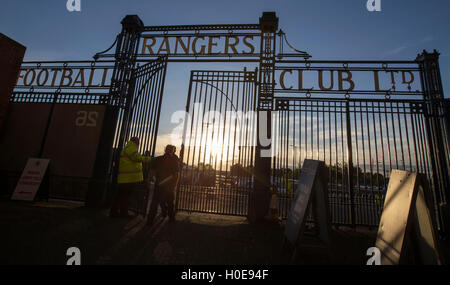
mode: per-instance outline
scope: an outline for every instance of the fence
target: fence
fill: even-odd
[[[282,216],[287,216],[304,159],[315,159],[325,161],[328,168],[330,209],[333,224],[377,225],[380,216],[391,169],[400,169],[425,173],[432,182],[430,159],[426,151],[427,147],[424,112],[423,111],[424,103],[419,100],[360,100],[286,99],[277,98],[276,105],[278,110],[277,125],[277,156],[273,159],[274,179],[282,197],[280,204]]]

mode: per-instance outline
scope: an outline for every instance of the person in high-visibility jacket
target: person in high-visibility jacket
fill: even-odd
[[[150,162],[150,157],[143,156],[138,152],[139,138],[133,136],[121,152],[119,164],[119,168],[117,181],[118,185],[118,190],[111,212],[111,217],[115,217],[119,216],[124,217],[129,217],[128,212],[131,194],[133,189],[137,183],[143,183],[143,174],[142,163],[146,163]]]

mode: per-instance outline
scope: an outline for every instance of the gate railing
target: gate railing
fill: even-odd
[[[114,137],[112,163],[110,167],[111,171],[112,189],[114,189],[116,184],[118,167],[121,151],[131,137],[139,137],[140,141],[138,149],[139,153],[148,156],[154,156],[155,152],[159,123],[166,71],[167,61],[167,57],[160,57],[142,66],[138,66],[132,71],[131,78],[131,82],[128,94],[119,107],[118,118]],[[147,214],[147,210],[149,195],[149,190],[147,186],[142,184],[133,192],[132,203],[130,209],[145,216]],[[148,170],[144,166],[144,177],[147,181]]]
[[[291,98],[276,98],[278,116],[277,129],[277,155],[273,160],[273,179],[281,194],[280,209],[283,217],[287,217],[302,165],[304,159],[315,159],[325,161],[328,168],[330,209],[333,224],[377,225],[382,209],[391,169],[400,169],[423,173],[432,181],[430,158],[427,152],[427,147],[424,110],[424,104],[421,100],[317,99]],[[351,156],[352,171],[348,168]],[[352,142],[349,150],[349,138]]]
[[[277,156],[272,160],[272,180],[281,193],[280,205],[283,217],[287,216],[302,162],[305,158],[324,160],[329,169],[330,208],[334,224],[378,226],[391,169],[400,169],[423,173],[428,177],[433,199],[434,212],[441,231],[445,232],[445,226],[449,179],[449,146],[448,115],[445,110],[439,69],[437,52],[430,53],[424,52],[414,61],[348,61],[278,60],[276,68],[281,83],[275,90],[275,109],[278,113],[276,125]]]
[[[183,163],[183,168],[177,194],[176,207],[181,210],[233,215],[246,215],[248,210],[249,191],[253,188],[253,164],[256,133],[255,129],[256,117],[254,113],[256,106],[256,72],[243,71],[192,71],[186,108],[185,125],[180,156]]]

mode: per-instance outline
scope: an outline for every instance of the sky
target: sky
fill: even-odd
[[[90,60],[94,54],[109,47],[121,29],[120,21],[128,14],[137,14],[147,26],[158,25],[217,24],[257,23],[263,11],[275,11],[279,19],[279,26],[286,34],[289,41],[295,48],[306,51],[316,60],[413,60],[424,49],[430,52],[435,49],[441,53],[440,64],[445,97],[449,97],[446,91],[450,92],[450,40],[448,31],[450,26],[450,0],[381,0],[381,12],[369,12],[366,8],[366,0],[280,0],[276,1],[248,0],[207,1],[183,0],[146,1],[142,0],[81,0],[81,12],[69,12],[66,8],[66,0],[45,0],[39,1],[17,0],[15,1],[2,1],[0,12],[0,32],[19,42],[27,47],[25,60]],[[168,69],[161,116],[160,135],[168,134],[174,126],[170,122],[170,115],[177,110],[184,110],[189,82],[189,73],[191,69],[200,69],[219,68],[225,70],[242,70],[243,64],[222,64],[218,65],[198,64],[189,65],[170,63]]]

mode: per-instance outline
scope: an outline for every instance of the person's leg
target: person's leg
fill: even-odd
[[[119,213],[121,205],[122,198],[123,194],[122,195],[123,189],[123,184],[118,184],[116,185],[117,189],[116,194],[115,194],[112,207],[111,208],[110,215],[111,217],[115,217],[119,216]]]
[[[173,189],[167,189],[167,208],[168,212],[169,220],[172,221],[175,219],[174,204],[174,194],[175,190]]]
[[[128,211],[131,197],[135,184],[136,183],[129,183],[125,184],[122,185],[124,185],[121,202],[120,211],[120,215],[123,216],[128,216]]]
[[[160,189],[161,195],[160,204],[161,210],[161,214],[164,219],[167,215],[167,192],[166,194],[167,190],[166,188],[162,188]]]
[[[160,204],[161,196],[161,192],[159,188],[155,186],[153,195],[150,207],[149,216],[148,214],[148,219],[147,223],[151,225],[156,215],[158,205]]]

